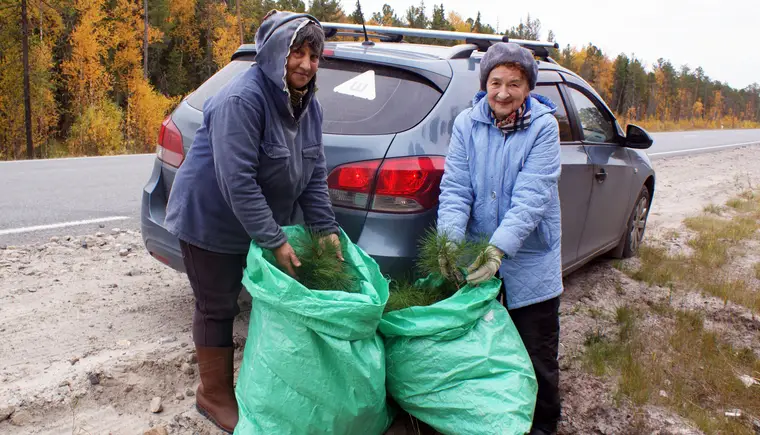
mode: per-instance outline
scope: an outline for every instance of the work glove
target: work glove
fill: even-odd
[[[480,254],[472,265],[468,269],[467,282],[472,285],[476,285],[487,281],[494,277],[500,268],[504,254],[503,252],[494,246],[490,245]]]
[[[325,243],[331,243],[336,246],[337,250],[337,257],[341,262],[345,260],[342,253],[342,248],[340,240],[338,235],[333,233],[323,237],[320,239],[320,243],[324,244]]]
[[[454,279],[460,282],[464,280],[461,273],[457,268],[456,264],[450,264],[449,258],[453,257],[451,253],[455,252],[456,246],[452,241],[447,242],[443,251],[439,255],[439,262],[440,272],[443,277],[448,280]]]

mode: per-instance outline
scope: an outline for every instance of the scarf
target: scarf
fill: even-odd
[[[303,108],[301,107],[303,99],[306,95],[308,91],[308,86],[300,90],[289,86],[290,102],[295,112]]]
[[[502,120],[497,120],[492,110],[491,115],[494,120],[494,125],[502,131],[505,136],[516,131],[526,130],[530,125],[531,119],[530,96],[516,111]]]

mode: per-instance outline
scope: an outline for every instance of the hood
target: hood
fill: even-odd
[[[290,48],[299,29],[312,21],[321,27],[318,20],[309,14],[285,12],[276,12],[262,23],[256,34],[255,41],[257,53],[255,59],[258,66],[268,79],[280,89],[288,93],[286,78],[286,61]]]
[[[554,114],[557,108],[556,104],[546,97],[535,93],[530,93],[528,103],[528,107],[531,112],[531,119],[535,119],[547,114]],[[479,91],[473,98],[472,103],[473,109],[470,116],[477,121],[489,124],[493,124],[493,118],[491,114],[491,110],[486,97],[487,93],[484,91]]]

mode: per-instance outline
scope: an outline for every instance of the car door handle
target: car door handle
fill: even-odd
[[[607,171],[603,168],[601,168],[595,175],[596,180],[600,183],[603,183],[607,178]]]

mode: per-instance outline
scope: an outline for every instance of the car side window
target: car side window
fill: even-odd
[[[559,125],[560,141],[563,142],[568,142],[572,141],[572,133],[567,114],[567,111],[558,89],[556,85],[552,84],[545,85],[538,85],[533,92],[549,99],[558,107],[554,115],[557,120]]]
[[[589,142],[602,143],[607,143],[614,142],[616,137],[615,132],[615,128],[613,124],[592,100],[580,91],[572,87],[568,87],[569,92],[578,113],[578,117],[585,140]]]

